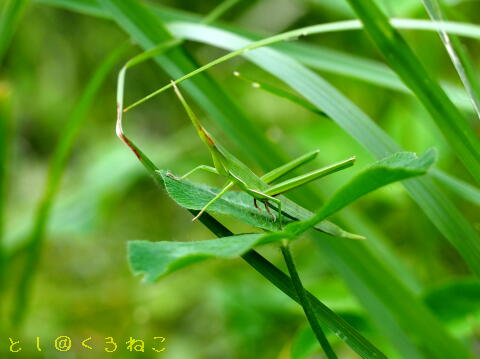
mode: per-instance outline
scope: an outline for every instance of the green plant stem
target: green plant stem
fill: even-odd
[[[7,0],[2,9],[1,8],[0,21],[0,65],[6,52],[17,27],[21,17],[29,2],[29,0]]]
[[[329,343],[322,329],[312,308],[310,301],[307,296],[295,265],[290,248],[289,242],[284,241],[280,247],[294,287],[298,298],[308,321],[320,345],[329,359],[337,359],[336,355]]]
[[[337,315],[310,293],[305,292],[313,308],[314,315],[327,326],[338,335],[356,352],[363,358],[387,358],[384,354],[352,327],[347,322]],[[300,299],[290,278],[254,250],[250,250],[241,257],[263,276],[283,292],[300,304]],[[121,131],[121,139],[132,151],[140,162],[151,176],[155,182],[163,188],[164,184],[162,177],[158,173],[159,169],[139,147]],[[209,214],[205,212],[198,220],[215,235],[220,238],[234,235],[234,233],[224,226]],[[188,209],[189,212],[195,217],[200,211]]]
[[[5,211],[7,194],[9,158],[9,154],[12,142],[11,119],[11,97],[10,90],[7,84],[0,82],[0,317],[3,317],[3,297],[4,291],[6,267],[6,255],[3,242],[5,222]]]
[[[124,44],[111,53],[97,69],[91,78],[84,91],[81,97],[74,108],[60,139],[54,151],[48,172],[46,184],[44,191],[36,211],[33,225],[29,235],[25,250],[26,256],[24,266],[17,284],[15,300],[11,318],[13,326],[18,327],[21,325],[28,307],[28,301],[31,290],[33,279],[39,263],[47,225],[54,199],[59,187],[61,179],[67,165],[69,157],[78,133],[86,117],[88,110],[93,102],[97,93],[103,82],[114,66],[127,49],[128,45]]]
[[[208,24],[213,22],[217,20],[232,8],[238,3],[242,0],[226,0],[222,2],[203,18],[202,22]]]
[[[313,315],[317,318],[333,331],[344,341],[358,354],[363,358],[375,359],[382,359],[387,357],[384,354],[343,319],[337,315],[310,292],[303,291],[311,305]],[[266,279],[291,298],[298,303],[301,304],[298,294],[291,278],[254,250],[251,250],[241,256],[244,260]],[[234,235],[233,233],[214,218],[206,212],[198,220],[218,237],[226,237]],[[151,175],[155,177],[157,183],[160,183],[160,176],[156,176],[154,171]],[[188,211],[194,216],[198,215],[198,211],[192,210]],[[148,171],[148,166],[144,164],[145,167]]]

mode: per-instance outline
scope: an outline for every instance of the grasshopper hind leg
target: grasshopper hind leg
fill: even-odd
[[[277,218],[271,211],[269,205],[268,199],[265,199],[261,201],[265,204],[264,205],[266,210],[269,215],[272,216],[274,223],[277,219]]]

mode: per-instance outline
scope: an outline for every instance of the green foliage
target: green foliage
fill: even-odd
[[[130,265],[134,274],[139,275],[144,275],[144,280],[148,282],[152,282],[174,271],[203,260],[210,258],[235,258],[240,256],[249,250],[255,245],[259,243],[260,234],[247,234],[202,241],[188,242],[174,242],[170,241],[166,242],[130,241],[128,245],[128,256]]]
[[[233,216],[239,220],[255,227],[272,231],[279,230],[279,223],[273,220],[272,216],[263,210],[259,210],[254,207],[252,197],[244,192],[240,192],[230,191],[209,207],[212,212]],[[169,171],[160,171],[166,189],[170,197],[182,207],[193,210],[199,210],[215,196],[220,190],[220,189],[207,186],[203,184],[196,184],[186,180],[179,180],[168,175]],[[282,196],[283,208],[286,218],[284,223],[288,223],[296,220],[307,219],[314,214]],[[327,221],[323,221],[315,226],[315,228],[332,236],[355,239],[361,239],[361,236],[349,233],[333,223]]]
[[[392,68],[412,91],[416,94],[418,98],[429,112],[441,131],[465,166],[480,185],[480,141],[473,131],[467,120],[454,105],[437,83],[425,69],[406,42],[390,24],[387,18],[381,11],[374,2],[367,0],[349,0],[350,4],[364,25],[366,31],[378,47]]]
[[[477,54],[480,27],[474,24],[479,4],[465,0],[447,1],[425,0],[429,15],[418,0],[344,0],[280,2],[235,0],[194,2],[171,0],[168,6],[136,0],[32,0],[34,11],[24,11],[29,1],[6,0],[0,6],[0,33],[1,87],[5,82],[13,95],[4,101],[0,89],[0,237],[0,332],[18,335],[22,343],[35,342],[29,335],[40,335],[44,344],[58,333],[71,333],[74,341],[86,333],[123,337],[169,333],[166,357],[230,358],[277,357],[291,354],[298,359],[319,355],[321,341],[331,357],[435,359],[469,358],[477,354],[479,307],[480,242],[477,213],[480,189],[470,179],[479,175],[478,123],[471,108],[478,110],[478,77],[468,53]],[[115,80],[101,62],[119,43],[129,42],[133,59],[123,69],[137,65],[125,81],[126,107],[156,89],[158,94],[169,88],[172,79],[180,84],[201,122],[253,173],[268,173],[297,154],[319,149],[316,161],[323,166],[355,154],[356,166],[281,196],[285,221],[282,229],[262,207],[257,211],[250,196],[233,188],[194,223],[188,220],[220,190],[199,175],[196,183],[170,177],[164,167],[182,173],[207,160],[171,91],[124,115],[128,129],[117,131],[136,157],[113,136]],[[125,240],[128,244],[128,258],[133,271],[149,282],[162,277],[160,284],[144,285],[131,275],[125,256]],[[26,347],[16,356],[29,359],[50,354]],[[6,330],[12,307],[17,330]],[[307,321],[316,329],[293,336]],[[288,275],[275,265],[283,253]],[[248,86],[230,75],[236,71],[247,79]],[[433,147],[438,150],[437,168],[431,168],[436,153],[424,150]],[[403,182],[367,195],[375,189],[396,181]],[[312,162],[294,176],[315,170]],[[9,357],[8,347],[0,345],[0,357]],[[201,261],[171,277],[167,274]],[[158,191],[145,174],[149,174],[163,191]],[[320,334],[324,328],[332,350]],[[271,248],[282,242],[282,253]],[[119,358],[131,357],[131,353],[117,353]]]
[[[325,218],[333,214],[362,196],[381,187],[394,182],[425,174],[435,160],[435,151],[428,151],[420,157],[416,157],[414,153],[398,153],[376,162],[360,173],[337,191],[321,208],[315,215],[302,221],[294,221],[282,230],[271,225],[267,227],[265,215],[263,221],[255,219],[261,217],[252,215],[257,210],[253,207],[252,198],[243,193],[229,193],[228,198],[221,199],[212,206],[212,211],[231,215],[240,220],[263,229],[277,229],[277,231],[265,234],[250,234],[233,236],[205,241],[187,242],[156,242],[134,241],[129,243],[129,261],[134,274],[145,274],[146,281],[153,281],[164,275],[193,263],[212,257],[223,258],[230,258],[242,255],[255,246],[280,240],[284,238],[293,238],[312,227]],[[204,186],[196,185],[170,177],[166,171],[161,171],[162,176],[169,195],[178,203],[189,209],[200,209],[219,191]],[[331,233],[326,232],[334,237],[335,232]]]
[[[22,15],[29,3],[29,0],[6,0],[3,5],[0,9],[0,63],[1,63],[18,25],[20,21]]]
[[[478,328],[477,324],[480,317],[480,283],[477,279],[471,278],[457,278],[439,286],[437,286],[428,291],[423,297],[424,301],[439,318],[445,323],[458,335],[465,335],[465,333],[473,333]]]

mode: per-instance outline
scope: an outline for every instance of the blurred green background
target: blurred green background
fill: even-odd
[[[114,358],[289,358],[292,345],[305,349],[305,357],[323,358],[315,346],[310,352],[310,341],[302,310],[240,259],[228,261],[210,260],[174,273],[152,286],[131,275],[126,258],[126,241],[134,239],[191,241],[214,237],[157,187],[125,145],[116,138],[114,129],[116,75],[123,62],[140,51],[133,44],[102,86],[79,133],[53,209],[27,316],[21,329],[8,329],[8,315],[16,298],[12,294],[23,264],[21,247],[31,227],[37,204],[43,191],[52,150],[63,134],[65,123],[88,80],[101,61],[128,38],[113,22],[31,1],[0,69],[0,80],[8,83],[13,93],[13,147],[11,153],[4,242],[7,252],[15,254],[8,269],[1,316],[5,325],[0,340],[1,358],[105,358],[103,338],[111,336],[120,344]],[[445,312],[441,294],[428,302],[452,333],[480,355],[480,289],[461,258],[422,213],[398,183],[381,190],[357,202],[351,209],[376,231],[397,258],[417,279],[419,296],[430,298],[429,293],[454,286],[446,295],[454,310]],[[292,158],[317,147],[321,152],[316,165],[330,163],[355,154],[358,168],[311,185],[327,193],[374,159],[334,123],[289,102],[252,87],[231,75],[236,70],[253,79],[284,86],[245,60],[237,58],[208,71],[260,129]],[[468,175],[454,158],[423,108],[414,97],[327,71],[323,75],[408,150],[420,152],[433,145],[441,152],[438,167],[469,181]],[[183,173],[199,164],[210,164],[209,155],[198,138],[171,90],[129,114],[126,124],[131,137],[163,168]],[[347,4],[338,0],[244,0],[221,18],[231,26],[265,35],[309,25],[354,17]],[[306,287],[388,353],[398,357],[319,250],[313,250],[310,241],[299,240],[293,248]],[[460,86],[459,80],[436,33],[403,31],[410,44],[435,77]],[[364,33],[357,31],[309,37],[300,41],[379,61],[383,60]],[[171,79],[152,61],[130,70],[126,88],[127,104],[164,85]],[[380,1],[389,15],[397,17],[427,18],[419,0]],[[449,18],[478,24],[480,16],[479,1],[449,1]],[[207,14],[219,1],[153,0],[151,4],[199,14]],[[155,336],[166,336],[166,352],[130,353],[124,347],[129,336],[145,340],[148,350]],[[259,168],[198,109],[207,126],[224,145],[259,172]],[[200,65],[225,53],[197,42],[184,45]],[[462,212],[480,229],[479,208],[460,198],[452,197]],[[63,354],[52,349],[52,341],[59,335],[71,336],[75,350]],[[278,248],[266,246],[259,251],[279,267],[284,268]],[[340,358],[357,358],[350,348],[330,336]],[[480,48],[475,40],[464,41],[477,67]],[[22,353],[8,354],[9,337],[21,339]],[[198,175],[194,180],[220,186],[223,180],[207,175]],[[92,352],[80,348],[80,339],[92,336]],[[35,351],[35,339],[38,335],[45,344],[42,353]],[[231,228],[246,228],[229,218],[224,219]],[[456,303],[451,293],[465,293]],[[479,121],[475,121],[476,131],[480,133]],[[362,228],[349,228],[359,234]]]

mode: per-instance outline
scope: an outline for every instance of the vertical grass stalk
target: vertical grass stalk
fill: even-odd
[[[307,296],[297,270],[294,262],[289,243],[286,240],[281,245],[281,250],[290,275],[294,287],[309,324],[328,359],[337,359],[336,355],[329,343],[320,325],[314,312],[309,299]]]
[[[3,240],[5,228],[5,213],[7,192],[8,178],[9,154],[12,141],[11,120],[11,97],[10,90],[7,84],[0,82],[0,317],[4,317],[2,312],[3,310],[3,299],[5,279],[6,257]]]
[[[450,36],[445,29],[439,29],[438,33],[464,86],[469,96],[474,110],[477,115],[477,118],[480,119],[480,86],[478,78],[467,52],[457,37],[450,37]],[[445,21],[441,5],[439,0],[422,0],[424,6],[432,21],[440,24]]]
[[[21,17],[29,2],[29,0],[7,0],[2,9],[1,8],[0,21],[0,65],[17,27]]]
[[[475,180],[480,184],[480,141],[466,119],[455,106],[439,85],[425,69],[405,40],[391,24],[386,16],[372,0],[347,0],[363,24],[364,28],[392,68],[419,99],[430,114],[458,157]]]

